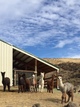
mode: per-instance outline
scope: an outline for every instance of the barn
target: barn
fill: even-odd
[[[52,64],[47,62],[44,60],[30,53],[20,49],[15,46],[5,42],[5,41],[0,40],[0,72],[5,72],[5,76],[10,78],[11,82],[10,84],[12,85],[10,86],[17,85],[17,73],[19,72],[26,73],[26,76],[29,77],[34,73],[37,73],[35,74],[40,75],[40,72],[45,72],[43,73],[47,74],[51,72],[55,72],[56,76],[59,71],[59,68],[58,68]],[[0,73],[0,86],[2,86],[2,78]]]

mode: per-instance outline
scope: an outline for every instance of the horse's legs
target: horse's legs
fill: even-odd
[[[50,92],[50,87],[48,85],[47,92]]]
[[[72,90],[66,94],[68,94],[68,101],[67,101],[68,103],[71,97],[71,101],[73,101],[73,91]]]
[[[48,91],[48,84],[47,86],[47,93]]]
[[[48,93],[48,89],[47,87],[47,91]]]
[[[53,94],[53,90],[52,88],[52,92]]]
[[[18,87],[18,94],[20,91],[20,84]]]
[[[35,84],[33,84],[33,90],[35,93]]]
[[[53,92],[53,88],[55,87],[52,87],[52,94]]]
[[[50,94],[50,90],[49,88],[49,92]]]
[[[41,85],[39,83],[39,92],[41,92]]]
[[[70,98],[70,96],[68,94],[68,98],[67,102],[69,102]]]
[[[71,97],[71,101],[73,101],[73,92],[72,90]]]
[[[22,84],[20,87],[20,91],[22,92],[23,91],[22,88]]]
[[[44,86],[44,84],[42,84],[41,87],[41,92],[43,92]]]
[[[64,93],[66,92],[62,93],[62,99],[61,103],[63,103],[65,101],[66,103],[66,93]]]
[[[21,92],[23,92],[23,85],[21,85],[20,88],[21,88]]]
[[[43,88],[41,84],[41,93],[43,90]]]
[[[65,95],[65,104],[66,102],[66,93]]]
[[[67,95],[68,95],[68,99],[67,102],[71,101],[70,100],[71,95],[70,94],[72,93],[68,92]]]
[[[8,91],[10,91],[10,84],[8,84]]]
[[[35,92],[37,92],[37,84],[35,84],[34,89]]]
[[[73,101],[73,96],[72,94],[71,101]]]
[[[33,88],[34,92],[37,92],[37,88],[36,84],[33,84]]]
[[[6,89],[6,85],[3,85],[3,91],[7,90]]]
[[[24,84],[23,87],[24,92],[26,92],[26,84]]]

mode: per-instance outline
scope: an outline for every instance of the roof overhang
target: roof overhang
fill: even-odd
[[[13,68],[16,68],[21,70],[25,70],[26,69],[32,71],[30,70],[35,71],[35,59],[37,62],[37,73],[43,72],[47,73],[48,72],[56,71],[59,72],[59,68],[58,68],[44,60],[33,55],[20,49],[13,46]]]

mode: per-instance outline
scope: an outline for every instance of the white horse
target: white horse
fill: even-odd
[[[39,83],[39,91],[42,92],[43,92],[44,86],[44,73],[41,72]]]

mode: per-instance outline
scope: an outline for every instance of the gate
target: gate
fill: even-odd
[[[18,73],[25,74],[27,79],[28,78],[29,78],[33,75],[34,71],[24,70],[14,70],[13,73],[13,86],[14,86],[18,85]]]

